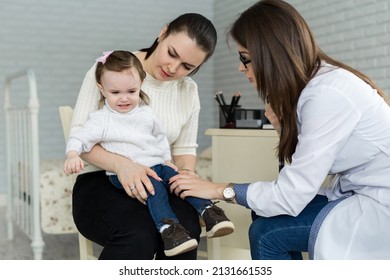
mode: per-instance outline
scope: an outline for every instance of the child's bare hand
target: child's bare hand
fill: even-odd
[[[84,163],[82,159],[76,154],[74,154],[70,152],[64,164],[64,172],[67,174],[71,174],[78,173],[82,170],[84,169]]]

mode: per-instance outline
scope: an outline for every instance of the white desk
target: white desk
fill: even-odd
[[[205,134],[212,137],[212,176],[214,182],[222,182],[247,183],[262,180],[272,180],[276,178],[278,173],[278,162],[275,151],[278,141],[277,133],[273,130],[231,129],[208,129]],[[224,237],[207,240],[208,259],[251,259],[250,255],[249,246],[248,230],[251,223],[250,210],[240,206],[226,203],[222,201],[217,205],[225,210],[225,212],[229,218],[235,225],[235,233]]]

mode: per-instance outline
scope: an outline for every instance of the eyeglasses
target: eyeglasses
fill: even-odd
[[[239,58],[241,62],[242,62],[246,69],[248,69],[247,66],[247,64],[251,63],[251,59],[249,59],[243,56],[241,52],[239,52]]]

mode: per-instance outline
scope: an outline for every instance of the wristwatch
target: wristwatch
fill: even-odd
[[[233,183],[229,183],[223,191],[223,197],[226,202],[230,203],[234,203],[234,199],[236,194],[235,193],[234,188],[233,190],[234,185]]]

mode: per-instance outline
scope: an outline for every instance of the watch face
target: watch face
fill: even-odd
[[[235,194],[234,190],[231,188],[225,188],[224,193],[223,191],[224,198],[228,200],[234,198]]]

